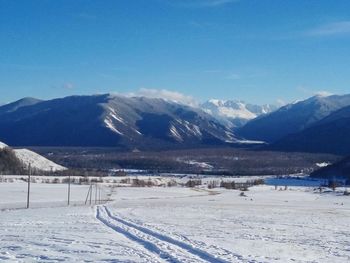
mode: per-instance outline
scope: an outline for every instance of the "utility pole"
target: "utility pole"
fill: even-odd
[[[70,198],[71,184],[71,177],[69,174],[68,179],[68,207],[70,204]]]
[[[96,182],[95,187],[95,204],[97,204],[97,195],[98,187]]]
[[[90,190],[91,188],[90,193],[90,206],[92,203],[92,196],[93,186],[91,182],[90,186]]]
[[[91,189],[91,185],[90,184],[89,189],[86,197],[85,204],[86,205],[87,204],[90,193]]]
[[[29,163],[29,167],[28,180],[28,184],[27,199],[27,209],[29,208],[30,204],[30,191],[31,175],[31,163]]]

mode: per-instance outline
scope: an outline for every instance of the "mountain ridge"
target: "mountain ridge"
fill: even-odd
[[[350,105],[350,95],[334,95],[330,96],[315,96],[302,101],[299,101],[295,103],[289,104],[267,115],[254,119],[241,128],[237,130],[237,135],[252,140],[261,140],[270,143],[276,142],[286,136],[303,130],[309,127],[313,124],[323,119],[332,113],[342,108]]]
[[[202,145],[216,145],[239,142],[230,129],[221,124],[214,118],[200,109],[161,99],[141,97],[128,97],[109,94],[87,96],[73,96],[45,101],[41,101],[32,105],[19,107],[15,110],[2,114],[0,120],[0,139],[12,145],[31,146],[87,146],[147,148],[170,147],[177,145],[197,146]]]
[[[350,155],[350,137],[348,136],[350,133],[350,106],[339,109],[319,121],[314,123],[309,127],[296,133],[284,137],[266,148],[276,150],[296,151],[315,152],[330,153],[342,155]]]

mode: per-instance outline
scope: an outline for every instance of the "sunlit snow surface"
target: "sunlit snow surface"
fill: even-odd
[[[350,198],[337,193],[315,193],[312,188],[292,187],[285,191],[277,190],[272,186],[257,186],[247,192],[245,197],[239,196],[240,191],[216,189],[210,192],[206,189],[170,188],[117,188],[113,196],[115,201],[104,206],[94,207],[71,207],[41,208],[25,210],[5,210],[0,213],[0,260],[12,262],[55,262],[59,261],[116,262],[350,262]],[[11,194],[11,184],[1,184],[1,198]],[[75,190],[83,200],[86,189]],[[62,186],[62,194],[55,188],[56,195],[64,194],[66,189]],[[39,193],[36,198],[40,200]]]
[[[55,163],[40,155],[34,152],[27,149],[14,149],[15,154],[17,158],[21,161],[27,166],[31,165],[32,168],[44,171],[60,171],[68,169],[64,167]],[[4,143],[0,142],[0,149],[2,149],[6,147],[8,147],[9,146]]]
[[[27,149],[14,149],[15,153],[18,159],[20,159],[26,166],[30,166],[28,165],[31,164],[32,168],[38,169],[44,171],[60,171],[68,169],[64,167],[55,163],[36,153]]]

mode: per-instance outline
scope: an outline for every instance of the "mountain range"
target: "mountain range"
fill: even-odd
[[[230,143],[239,142],[230,129],[219,122],[212,116],[199,109],[177,103],[169,100],[140,97],[128,97],[107,94],[91,96],[75,96],[45,101],[41,101],[29,98],[0,107],[0,138],[7,143],[16,146],[81,146],[112,147],[151,149],[158,149],[183,146],[190,147],[195,147],[203,145],[219,145]]]
[[[294,133],[284,137],[271,145],[269,148],[274,150],[297,151],[318,152],[333,153],[341,155],[345,155],[350,154],[350,106],[343,108],[330,114],[326,117],[310,125],[306,128],[296,133]]]
[[[305,100],[286,105],[268,115],[262,116],[251,121],[237,131],[237,134],[243,137],[255,140],[260,140],[272,143],[288,135],[300,132],[305,129],[314,125],[332,113],[340,109],[350,105],[350,95],[339,96],[335,95],[331,96],[315,96]]]
[[[266,150],[332,153],[342,155],[350,155],[350,95],[316,96],[300,101],[289,104],[280,108],[270,105],[257,106],[239,101],[210,100],[196,107],[165,99],[141,97],[127,97],[108,94],[88,96],[74,96],[44,101],[31,98],[26,98],[0,107],[0,140],[14,146],[78,146],[101,147],[118,147],[129,150],[134,149],[147,150],[158,149],[191,148],[209,146],[238,145],[236,144],[266,142],[261,147]]]
[[[350,154],[350,140],[348,134],[350,134],[350,95],[333,95],[331,96],[315,96],[306,100],[287,105],[272,113],[253,120],[237,131],[237,135],[253,140],[262,140],[270,143],[264,149],[283,151],[308,152],[315,152],[330,153],[342,155]]]

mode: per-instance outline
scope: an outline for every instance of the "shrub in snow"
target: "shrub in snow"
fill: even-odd
[[[167,182],[167,187],[172,187],[177,186],[177,182],[175,180],[171,180]]]
[[[197,186],[202,185],[202,181],[200,180],[196,180],[192,179],[188,181],[187,181],[185,185],[187,187],[193,188],[193,187]]]
[[[216,181],[212,181],[208,182],[208,186],[207,184],[208,189],[212,189],[218,187],[218,182]]]
[[[236,189],[236,185],[234,181],[229,182],[221,181],[220,186],[221,188],[230,189]]]

